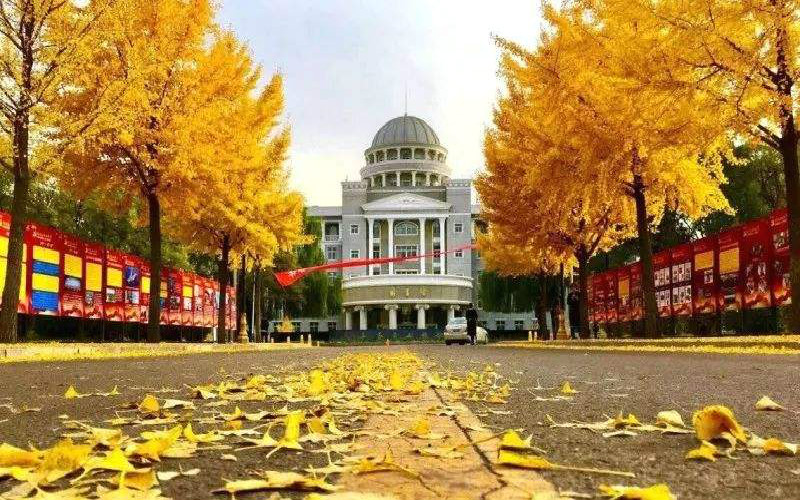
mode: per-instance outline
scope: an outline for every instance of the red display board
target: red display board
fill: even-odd
[[[203,326],[205,322],[204,319],[204,288],[205,278],[198,275],[193,275],[194,290],[193,291],[193,309],[194,307],[193,322],[193,326]]]
[[[104,319],[104,308],[103,294],[105,249],[102,245],[91,243],[84,243],[84,273],[85,277],[84,312],[84,317],[92,319]]]
[[[0,212],[0,304],[5,283],[7,268],[11,218],[10,214],[4,212]],[[28,284],[29,284],[27,268],[28,256],[28,246],[23,237],[23,247],[20,280],[19,298],[17,311],[20,313],[27,313],[29,305],[28,300]]]
[[[692,242],[693,265],[692,274],[693,290],[692,288],[694,313],[702,314],[715,313],[717,309],[718,286],[719,282],[717,268],[717,237],[711,236]]]
[[[163,267],[161,270],[160,297],[159,299],[160,303],[160,317],[159,322],[163,325],[169,324],[169,290],[168,292],[169,269]]]
[[[589,323],[592,323],[596,321],[595,316],[595,298],[594,300],[595,292],[594,286],[595,280],[595,275],[589,275],[587,282],[587,303],[588,309],[587,314]]]
[[[204,326],[211,327],[215,326],[216,316],[215,318],[217,292],[214,281],[204,277],[203,282],[204,289],[203,294],[203,308]]]
[[[141,268],[140,295],[140,308],[139,323],[148,323],[149,319],[149,308],[150,294],[151,272],[149,263],[142,258],[140,262]]]
[[[58,315],[60,311],[60,292],[62,240],[61,233],[49,227],[40,225],[36,223],[29,223],[26,228],[24,239],[27,245],[29,265],[27,267],[29,286],[28,304],[30,314],[45,315]]]
[[[718,308],[722,311],[741,311],[743,291],[741,276],[742,263],[740,246],[742,234],[742,227],[734,227],[718,235],[718,267],[719,281]]]
[[[692,248],[690,244],[684,244],[670,249],[671,267],[671,291],[672,311],[674,316],[692,316]]]
[[[168,309],[168,320],[170,325],[181,325],[181,309],[182,287],[182,280],[181,271],[174,269],[169,269],[167,272],[167,287]]]
[[[631,304],[630,289],[630,276],[631,266],[626,266],[617,270],[616,276],[617,290],[617,314],[619,322],[626,322],[630,321]]]
[[[84,317],[84,282],[84,242],[77,237],[67,234],[62,234],[62,245],[63,251],[61,256],[62,260],[61,289],[61,315],[71,317]]]
[[[123,277],[124,299],[124,313],[125,321],[132,322],[140,322],[141,295],[140,291],[141,283],[141,259],[135,256],[128,254],[123,254]]]
[[[773,260],[772,283],[771,287],[773,303],[777,306],[787,305],[791,303],[790,270],[790,261],[788,227],[788,211],[784,208],[774,211],[769,217],[769,223]]]
[[[194,274],[181,272],[181,324],[185,326],[192,326],[194,322]]]
[[[617,274],[615,270],[605,272],[606,287],[606,319],[607,323],[618,323],[617,304],[618,303],[617,296]]]
[[[595,322],[600,323],[606,323],[606,318],[605,304],[606,302],[606,291],[605,289],[606,285],[604,273],[595,275],[594,280],[594,314]]]
[[[765,219],[758,219],[742,226],[741,253],[742,262],[741,269],[743,273],[742,280],[744,285],[743,294],[743,305],[745,309],[771,307],[772,303],[771,296],[772,248],[769,221]]]
[[[630,300],[631,304],[629,317],[631,321],[640,321],[643,317],[643,305],[642,282],[642,266],[640,262],[637,262],[630,267]]]
[[[105,268],[104,297],[105,319],[109,321],[125,321],[124,284],[124,254],[114,250],[106,249]]]
[[[662,317],[667,317],[672,315],[671,297],[671,258],[670,251],[666,250],[653,255],[654,280],[658,313]]]

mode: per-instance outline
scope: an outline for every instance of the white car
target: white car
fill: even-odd
[[[453,343],[466,344],[469,342],[469,337],[467,333],[467,321],[465,317],[455,317],[445,326],[444,336],[445,344],[449,345]],[[476,326],[476,344],[488,344],[488,335],[486,330],[480,326]]]

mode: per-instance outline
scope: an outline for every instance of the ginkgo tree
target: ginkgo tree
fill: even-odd
[[[117,95],[104,84],[96,99],[84,103],[84,112],[73,115],[59,114],[53,107],[54,101],[74,86],[78,68],[87,60],[98,43],[103,19],[116,4],[115,0],[94,0],[90,2],[76,2],[60,0],[0,0],[0,166],[10,173],[14,182],[12,197],[10,232],[0,314],[0,342],[16,341],[17,307],[22,269],[23,237],[29,200],[29,190],[34,177],[57,161],[63,144],[79,137],[97,116],[103,116],[105,105]],[[59,130],[59,138],[53,136],[53,130]]]
[[[80,194],[100,191],[111,195],[109,205],[118,203],[118,192],[128,193],[128,202],[140,201],[147,206],[150,241],[151,282],[147,339],[152,342],[159,340],[162,227],[162,217],[187,218],[195,200],[206,201],[227,191],[230,179],[211,171],[221,169],[215,158],[223,156],[220,137],[231,138],[229,105],[253,84],[240,50],[232,50],[232,34],[219,30],[214,21],[214,4],[209,0],[129,0],[119,3],[105,21],[105,41],[96,47],[92,58],[82,68],[87,75],[76,92],[60,103],[64,113],[78,114],[84,112],[84,106],[104,93],[110,81],[126,88],[108,113],[96,119],[80,140],[72,141],[66,153],[62,169],[57,174],[62,184]]]
[[[756,0],[739,2],[723,0],[688,2],[681,0],[595,0],[590,14],[605,26],[609,26],[609,43],[614,44],[623,59],[635,54],[639,43],[656,40],[651,55],[655,63],[639,68],[637,78],[647,86],[682,93],[688,89],[706,95],[702,105],[696,111],[715,120],[730,133],[765,144],[778,152],[783,160],[789,220],[790,278],[792,290],[800,290],[800,168],[798,164],[798,141],[800,134],[797,114],[800,107],[800,59],[796,50],[800,44],[800,4],[795,0]],[[789,329],[794,332],[800,331],[800,300],[792,300]]]
[[[658,335],[650,230],[668,208],[694,218],[729,207],[719,185],[725,181],[721,159],[729,156],[730,143],[714,114],[707,111],[713,103],[709,96],[692,88],[664,88],[644,82],[641,77],[661,63],[654,56],[664,47],[660,34],[641,33],[637,26],[623,21],[613,23],[588,14],[584,2],[569,2],[556,9],[549,6],[544,10],[548,26],[539,49],[530,51],[502,39],[499,44],[513,57],[506,67],[522,85],[537,89],[539,97],[546,107],[542,114],[565,124],[555,147],[574,150],[585,156],[592,153],[595,158],[577,163],[571,171],[574,182],[600,183],[607,188],[606,198],[634,205],[631,222],[638,229],[639,253],[643,270],[644,334],[650,337]]]

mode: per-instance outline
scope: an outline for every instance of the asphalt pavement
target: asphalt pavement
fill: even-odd
[[[635,414],[640,420],[651,422],[659,410],[678,410],[689,424],[692,412],[712,403],[730,407],[742,424],[763,438],[776,437],[789,442],[800,442],[800,366],[797,356],[771,356],[540,351],[480,346],[419,345],[389,349],[410,349],[443,368],[459,371],[480,370],[488,363],[512,382],[513,389],[506,405],[467,404],[485,423],[497,429],[517,428],[533,434],[533,444],[547,451],[548,460],[566,465],[624,470],[636,473],[637,479],[623,479],[563,471],[544,471],[543,475],[560,489],[594,494],[601,483],[643,485],[666,482],[680,500],[800,499],[800,457],[739,455],[737,460],[722,458],[713,463],[684,460],[685,453],[698,444],[694,435],[665,435],[645,433],[623,438],[604,438],[587,430],[549,428],[548,417],[557,422],[598,421],[622,412]],[[155,394],[162,398],[188,399],[186,386],[256,373],[276,373],[309,368],[324,359],[355,350],[382,351],[386,346],[363,348],[329,347],[300,351],[175,356],[162,358],[0,364],[0,403],[16,409],[37,408],[41,411],[12,414],[7,406],[0,407],[0,441],[22,446],[51,447],[63,432],[61,414],[97,425],[101,420],[115,417],[127,403],[140,401],[145,394],[165,388],[180,390]],[[251,469],[300,469],[310,464],[325,465],[325,455],[282,451],[265,464],[263,449],[237,453],[238,462],[227,461],[214,454],[179,460],[182,468],[200,467],[201,473],[193,478],[177,478],[163,484],[163,495],[177,499],[226,498],[209,492],[224,485],[222,479],[244,478]],[[534,401],[535,396],[552,397],[566,379],[579,392],[569,401]],[[121,395],[67,400],[62,396],[71,383],[80,393],[107,392],[117,385]],[[766,393],[788,409],[781,412],[755,412],[754,403]],[[264,403],[246,402],[239,404],[244,411],[266,410]],[[178,469],[167,460],[160,470]],[[238,498],[264,498],[263,492]],[[511,412],[505,415],[489,412],[487,408]],[[0,492],[8,488],[8,483],[0,482]]]

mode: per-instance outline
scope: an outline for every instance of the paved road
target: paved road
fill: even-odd
[[[698,499],[736,500],[759,498],[800,499],[800,460],[796,457],[751,457],[739,453],[740,460],[721,459],[714,463],[684,461],[683,454],[697,444],[693,435],[664,436],[652,434],[606,439],[583,429],[552,429],[542,424],[548,414],[556,421],[597,421],[621,411],[634,413],[642,420],[651,421],[658,410],[679,410],[688,423],[694,410],[715,402],[731,406],[741,423],[762,437],[776,437],[792,442],[800,442],[800,364],[796,357],[694,355],[540,351],[464,346],[412,346],[412,350],[444,367],[461,371],[482,369],[486,363],[495,364],[495,369],[516,383],[505,409],[510,415],[486,414],[483,421],[498,428],[523,428],[534,434],[534,444],[548,451],[548,458],[555,463],[634,471],[639,478],[627,484],[668,483],[681,500]],[[40,412],[15,415],[0,407],[0,440],[18,445],[51,446],[63,431],[57,415],[96,422],[113,416],[127,402],[138,401],[149,390],[220,380],[224,373],[244,376],[256,372],[278,372],[310,367],[324,358],[334,357],[353,348],[322,348],[309,351],[200,355],[145,359],[0,365],[0,402],[41,408]],[[214,498],[209,491],[222,485],[220,478],[241,478],[248,469],[270,467],[262,462],[263,452],[238,452],[239,462],[224,461],[213,455],[179,461],[184,468],[201,467],[201,476],[190,479],[178,478],[164,484],[164,495],[176,498]],[[623,483],[627,480],[560,471],[543,473],[558,488],[592,494],[601,482]],[[556,387],[568,379],[579,392],[572,402],[533,402],[533,394],[548,395],[557,391],[532,391],[535,386]],[[275,467],[283,469],[324,462],[322,455],[283,453]],[[107,391],[118,384],[121,396],[67,400],[62,395],[71,383],[81,392]],[[789,408],[784,412],[755,412],[752,404],[765,393]],[[263,403],[244,403],[242,410],[263,409]],[[476,413],[485,414],[484,404],[469,404]],[[186,399],[187,392],[158,395]],[[263,498],[262,494],[241,498]],[[363,348],[378,351],[386,347]],[[7,487],[0,481],[0,492]]]

